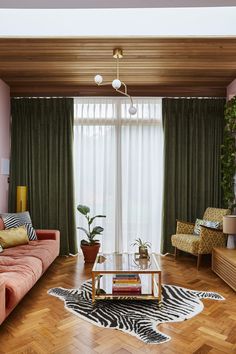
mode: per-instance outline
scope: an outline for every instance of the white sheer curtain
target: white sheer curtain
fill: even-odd
[[[137,114],[131,117],[128,112],[129,101],[122,98],[102,98],[75,98],[74,103],[75,112],[74,127],[74,163],[75,185],[75,197],[76,205],[81,204],[88,205],[91,209],[91,214],[105,214],[107,219],[97,219],[97,224],[104,227],[103,235],[99,238],[102,245],[102,252],[130,252],[135,250],[131,245],[135,238],[139,237],[152,243],[152,251],[160,253],[161,233],[163,171],[163,137],[161,119],[161,99],[155,98],[134,98],[134,103],[137,108]],[[85,219],[77,213],[77,225],[85,226]],[[78,233],[79,241],[83,238],[84,234]]]

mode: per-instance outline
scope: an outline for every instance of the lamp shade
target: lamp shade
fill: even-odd
[[[17,186],[17,193],[16,210],[18,212],[22,212],[27,210],[27,187],[25,186]]]
[[[228,216],[223,216],[223,233],[232,235],[236,234],[236,215],[226,215]]]

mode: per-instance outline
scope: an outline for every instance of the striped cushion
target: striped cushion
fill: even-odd
[[[216,221],[212,221],[203,219],[196,219],[195,226],[194,225],[194,230],[193,234],[195,235],[199,235],[201,230],[201,225],[204,226],[205,226],[218,229],[219,227],[220,229],[220,222]]]
[[[21,225],[25,225],[26,229],[27,229],[27,233],[29,240],[37,240],[36,232],[35,231],[32,225],[32,223],[29,212],[24,212],[20,213],[9,213],[1,214],[1,218],[2,218],[6,229],[8,229],[23,226]]]

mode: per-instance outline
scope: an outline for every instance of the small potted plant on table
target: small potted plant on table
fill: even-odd
[[[91,263],[95,261],[98,252],[100,247],[100,245],[99,241],[94,238],[99,235],[103,232],[104,228],[100,226],[96,226],[92,228],[92,224],[96,218],[103,218],[107,216],[103,215],[97,215],[92,217],[91,218],[89,214],[91,209],[87,206],[83,205],[79,205],[78,204],[77,209],[82,215],[84,215],[87,220],[88,225],[88,229],[86,229],[82,227],[78,227],[78,229],[83,231],[86,235],[88,240],[82,240],[80,245],[84,256],[85,263]]]
[[[146,241],[142,241],[141,238],[137,238],[132,244],[132,246],[136,246],[135,245],[139,247],[139,253],[138,251],[139,258],[146,259],[144,258],[149,258],[148,249],[149,248],[151,247],[151,243]]]

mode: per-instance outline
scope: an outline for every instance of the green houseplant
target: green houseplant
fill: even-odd
[[[224,137],[223,141],[221,158],[222,174],[222,183],[221,183],[223,191],[224,202],[225,206],[232,210],[235,206],[234,202],[235,198],[234,193],[234,177],[236,170],[236,147],[235,143],[236,127],[236,97],[233,97],[225,106],[225,120]]]
[[[142,258],[148,258],[148,248],[152,247],[151,246],[151,243],[146,241],[142,241],[142,239],[140,238],[138,238],[130,245],[134,246],[138,246],[139,248],[139,257]]]
[[[77,210],[86,218],[88,226],[87,230],[83,227],[78,227],[78,229],[84,232],[87,237],[87,239],[83,239],[81,242],[81,247],[84,257],[85,263],[90,263],[95,261],[98,252],[100,247],[100,242],[95,238],[99,235],[101,235],[104,229],[103,227],[99,226],[92,227],[92,224],[96,218],[104,218],[107,216],[103,215],[98,215],[91,217],[90,214],[90,209],[88,206],[82,205],[78,205]]]

